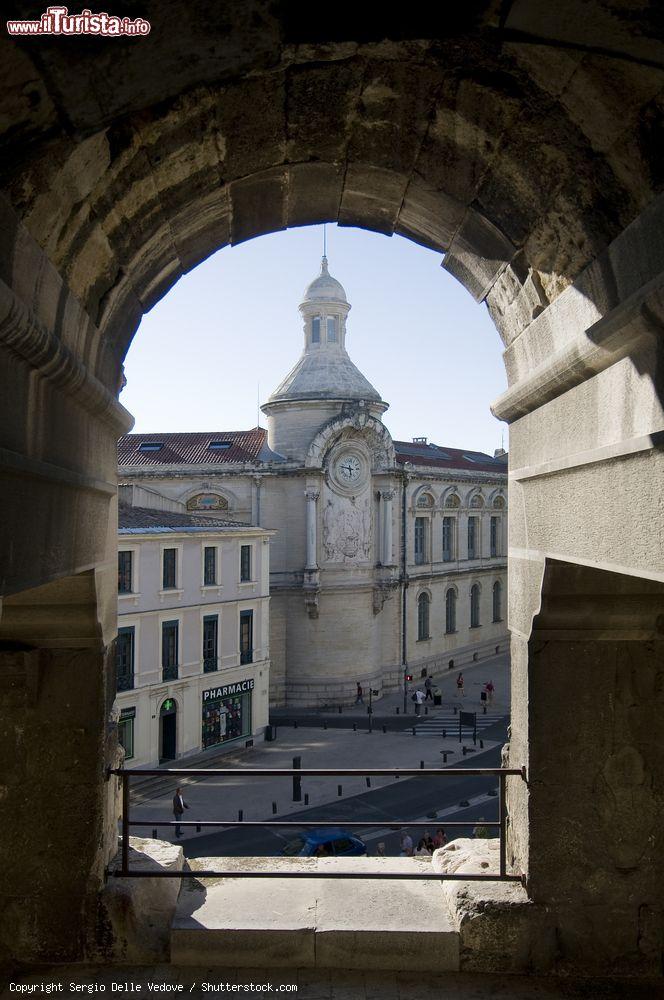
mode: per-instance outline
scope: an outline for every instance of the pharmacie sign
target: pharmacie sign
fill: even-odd
[[[254,689],[254,679],[251,678],[232,684],[220,687],[213,688],[203,691],[202,696],[203,703],[209,700],[215,700],[248,692]]]

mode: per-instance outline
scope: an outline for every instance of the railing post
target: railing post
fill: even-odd
[[[499,835],[499,873],[501,877],[506,875],[506,820],[507,816],[506,807],[506,775],[502,772],[499,776],[499,820],[500,824]]]
[[[121,774],[122,784],[122,871],[123,875],[127,875],[129,871],[129,776],[125,774]]]
[[[301,782],[301,777],[293,775],[293,802],[299,802],[302,800]],[[294,770],[301,768],[301,756],[294,756],[292,762]]]

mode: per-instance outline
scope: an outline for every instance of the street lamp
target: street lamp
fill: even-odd
[[[403,695],[403,715],[407,714],[408,696],[408,683],[413,681],[413,675],[409,673],[405,672],[404,674]]]
[[[370,685],[369,692],[369,704],[368,708],[369,724],[369,733],[372,733],[372,720],[373,716],[372,701],[372,696],[378,696],[380,690],[376,689],[372,689]]]

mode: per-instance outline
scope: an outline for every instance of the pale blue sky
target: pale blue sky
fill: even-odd
[[[257,386],[263,403],[298,359],[304,342],[298,306],[305,286],[319,273],[322,250],[322,225],[288,230],[220,250],[183,278],[144,318],[124,363],[128,384],[120,400],[136,418],[136,432],[245,430],[257,424]],[[383,419],[396,440],[424,436],[434,443],[490,452],[500,446],[503,425],[492,417],[488,406],[506,387],[500,340],[484,306],[476,304],[462,286],[441,268],[441,256],[398,236],[390,238],[362,230],[327,225],[329,272],[343,284],[352,307],[348,321],[346,346],[350,357],[391,406]]]

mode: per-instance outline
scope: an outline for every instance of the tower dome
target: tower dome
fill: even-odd
[[[329,274],[327,257],[323,255],[321,263],[321,273],[306,287],[303,298],[303,303],[312,302],[318,303],[323,301],[328,302],[338,302],[347,304],[347,299],[345,291],[341,283]]]
[[[337,415],[348,403],[363,404],[368,412],[379,418],[388,407],[381,396],[351,360],[346,349],[346,320],[351,307],[342,284],[329,274],[327,257],[323,256],[320,273],[307,287],[299,307],[304,323],[304,348],[298,361],[261,408],[268,418],[268,433],[271,448],[279,453],[297,457],[306,447],[313,431],[324,421]]]

